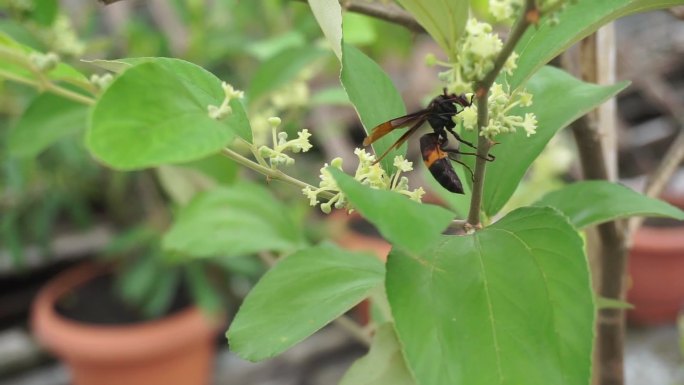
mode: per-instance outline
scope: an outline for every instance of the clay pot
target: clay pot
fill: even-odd
[[[643,226],[636,232],[629,258],[629,271],[631,279],[631,284],[627,297],[628,302],[635,306],[628,313],[628,318],[631,323],[641,325],[675,324],[678,313],[684,305],[684,225],[667,227],[655,227]],[[675,199],[671,197],[667,199],[670,203],[681,208],[684,208],[684,196]]]
[[[218,331],[219,321],[211,321],[194,306],[161,319],[138,324],[118,325],[92,325],[65,318],[54,309],[58,299],[78,286],[99,275],[104,274],[104,270],[94,265],[82,265],[60,275],[46,285],[39,293],[33,305],[32,316],[33,329],[37,339],[66,363],[71,370],[72,384],[77,385],[165,385],[173,384],[194,385],[207,385],[210,380],[215,348],[214,339]]]

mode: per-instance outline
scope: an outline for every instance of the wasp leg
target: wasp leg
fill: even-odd
[[[461,153],[457,152],[450,152],[456,150],[450,150],[445,152],[449,153],[448,154],[449,159],[458,163],[462,165],[466,169],[468,170],[471,176],[471,180],[474,182],[475,181],[474,174],[471,168],[466,164],[458,159],[457,155]]]
[[[453,129],[454,128],[449,128],[445,127],[448,132],[452,134],[457,141],[466,145],[474,149],[477,149],[477,147],[470,142],[465,140],[458,135]]]
[[[454,149],[442,148],[442,150],[448,153],[458,154],[465,155],[472,155],[484,160],[487,161],[491,162],[495,160],[497,158],[492,154],[488,154],[486,158],[485,158],[481,156],[476,153],[470,152],[462,152],[458,150]]]

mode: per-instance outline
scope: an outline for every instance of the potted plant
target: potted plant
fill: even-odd
[[[117,226],[122,230],[97,261],[65,272],[46,285],[37,297],[33,307],[32,322],[38,340],[68,364],[75,383],[84,385],[125,383],[130,384],[206,384],[210,381],[216,335],[225,324],[226,295],[235,303],[241,289],[262,272],[263,266],[251,257],[258,251],[285,251],[303,242],[302,233],[287,213],[290,209],[279,202],[263,187],[236,180],[236,169],[218,156],[205,154],[181,165],[159,167],[153,172],[118,173],[119,180],[128,176],[142,187],[136,191],[136,200],[122,196],[123,211],[133,214]],[[61,139],[81,147],[94,95],[101,95],[112,79],[111,75],[87,79],[52,53],[41,53],[42,44],[22,44],[2,33],[0,40],[2,77],[36,86],[42,82],[51,91],[35,96],[8,136],[13,156],[31,159]],[[41,2],[8,4],[7,12],[24,22],[41,36],[64,21],[55,8]],[[197,214],[202,213],[221,214],[220,220]],[[34,43],[23,34],[17,33],[22,42]],[[130,143],[135,145],[137,138],[129,137]],[[11,8],[29,5],[27,9]],[[132,193],[122,188],[123,195]],[[100,166],[88,159],[96,169]]]
[[[682,240],[684,236],[684,227],[681,222],[661,219],[648,220],[635,232],[629,258],[630,285],[627,297],[627,301],[634,306],[628,313],[629,321],[639,325],[653,325],[676,322],[677,316],[684,305],[684,283],[682,279],[684,275],[684,244]],[[684,209],[684,200],[681,196],[671,195],[666,195],[665,200],[678,207]]]

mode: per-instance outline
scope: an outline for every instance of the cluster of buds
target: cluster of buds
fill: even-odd
[[[288,140],[288,134],[285,132],[278,132],[277,130],[281,123],[281,119],[277,117],[272,117],[267,120],[272,130],[273,148],[264,145],[258,148],[258,156],[262,159],[268,159],[272,168],[276,168],[281,165],[290,165],[294,164],[295,160],[284,152],[289,151],[293,153],[306,152],[312,148],[309,138],[311,137],[311,133],[306,129],[299,131],[297,139]]]
[[[524,5],[524,0],[489,0],[489,11],[496,21],[501,22],[508,22],[512,23],[519,14]],[[558,15],[568,3],[576,2],[576,0],[536,0],[536,5],[540,12],[544,14],[548,22],[553,24],[557,22],[557,17]]]
[[[29,59],[31,63],[37,70],[41,72],[46,73],[56,68],[60,61],[60,57],[54,52],[49,52],[44,54],[39,52],[30,52]]]
[[[113,75],[109,73],[106,73],[102,75],[94,74],[90,76],[90,83],[94,85],[98,90],[103,90],[107,88],[111,83],[114,79]]]
[[[457,52],[453,63],[441,62],[431,55],[427,59],[428,65],[437,65],[448,68],[439,74],[440,79],[446,83],[449,91],[458,94],[469,92],[473,89],[474,83],[484,78],[487,73],[493,68],[495,59],[503,47],[503,43],[498,34],[492,32],[492,27],[489,23],[479,22],[473,18],[468,20],[463,36],[459,42]],[[503,71],[509,75],[516,67],[517,54],[512,53],[504,64]]]
[[[529,107],[532,103],[532,95],[522,90],[510,94],[505,91],[503,86],[498,83],[494,83],[490,91],[490,95],[488,99],[489,118],[487,126],[482,128],[480,135],[492,139],[498,134],[515,132],[519,128],[523,129],[528,137],[536,133],[537,123],[536,116],[532,113],[526,113],[524,117],[511,114],[511,110],[516,106],[525,107]],[[477,106],[474,104],[464,108],[462,112],[453,117],[454,122],[458,124],[462,124],[465,130],[477,130]]]
[[[237,90],[231,85],[223,81],[222,86],[225,96],[223,101],[220,106],[210,105],[208,107],[208,113],[209,117],[215,120],[221,120],[232,113],[232,109],[229,104],[234,99],[239,99],[243,98],[244,94],[243,92]]]
[[[400,173],[412,171],[412,163],[400,156],[396,156],[394,160],[395,174],[387,175],[383,168],[375,162],[375,156],[368,153],[364,150],[357,148],[354,152],[359,159],[359,163],[354,176],[355,180],[374,189],[391,190],[407,196],[411,199],[420,202],[425,192],[421,187],[412,191],[408,187],[408,179]],[[335,194],[328,201],[320,204],[321,210],[325,213],[330,213],[333,206],[339,210],[347,206],[346,196],[340,190],[335,180],[327,169],[327,162],[321,170],[320,177],[321,181],[318,188],[306,187],[302,190],[309,200],[311,207],[319,204],[318,196],[323,192]],[[342,170],[342,158],[334,158],[329,165]]]

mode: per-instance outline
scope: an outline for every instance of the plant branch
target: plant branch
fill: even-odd
[[[469,212],[467,222],[467,227],[480,228],[481,224],[480,214],[487,158],[489,151],[494,143],[489,139],[481,134],[482,129],[488,125],[488,95],[492,85],[520,39],[528,27],[539,20],[539,12],[535,0],[526,0],[524,8],[520,17],[494,62],[494,66],[485,76],[482,80],[476,83],[475,93],[478,115],[478,143],[473,186]]]
[[[55,83],[45,76],[45,74],[34,66],[31,62],[23,53],[19,53],[7,48],[0,47],[0,58],[29,70],[37,79],[26,78],[5,70],[0,69],[0,78],[4,78],[16,82],[31,86],[41,91],[48,91],[79,103],[89,105],[93,105],[96,101],[92,98],[87,96],[60,86]]]
[[[362,14],[403,26],[411,31],[419,33],[425,32],[425,29],[415,20],[411,14],[399,7],[393,4],[374,3],[361,0],[340,0],[340,5],[346,10],[356,13]],[[295,0],[302,2],[307,2],[307,0]]]
[[[316,187],[309,184],[286,174],[279,170],[263,166],[251,160],[228,148],[223,148],[221,152],[223,155],[233,160],[241,165],[264,175],[270,180],[278,180],[286,182],[302,188],[302,189],[308,187],[312,189],[316,189]],[[325,190],[318,195],[326,199],[332,198],[335,195]]]

